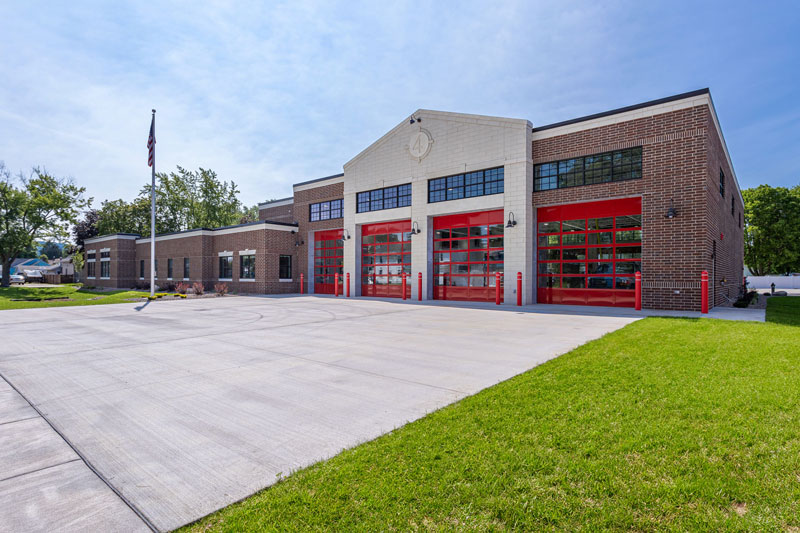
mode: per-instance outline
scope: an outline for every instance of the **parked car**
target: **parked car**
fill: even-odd
[[[21,285],[25,283],[25,277],[19,274],[11,274],[10,277],[10,284],[19,284]]]

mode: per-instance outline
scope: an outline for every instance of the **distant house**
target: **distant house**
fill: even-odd
[[[22,270],[30,269],[45,268],[50,267],[49,263],[38,258],[19,258],[14,260],[13,261],[10,270],[10,274],[23,274]],[[0,275],[2,275],[2,267],[0,264]]]

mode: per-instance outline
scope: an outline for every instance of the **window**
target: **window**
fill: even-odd
[[[87,263],[87,276],[92,278],[96,276],[96,263],[93,261]]]
[[[735,212],[734,196],[732,194],[731,199],[731,207],[730,212],[731,210],[731,216],[734,216]]]
[[[104,261],[102,262],[101,263],[101,275],[100,273],[101,278],[109,278],[110,276],[110,262],[108,261]]]
[[[538,229],[537,271],[538,275],[537,286],[541,289],[600,289],[631,290],[635,287],[634,276],[641,268],[642,244],[642,217],[640,213],[610,217],[539,222]]]
[[[139,269],[139,277],[143,279],[144,277],[144,260],[140,260]]]
[[[96,253],[92,252],[94,253],[91,253],[87,254],[87,261],[92,261],[96,260]]]
[[[183,260],[183,277],[187,279],[191,278],[190,277],[190,258],[186,257]]]
[[[357,193],[357,213],[411,206],[411,184],[401,185]]]
[[[110,252],[108,251],[101,251],[101,255],[100,253],[101,259],[110,259]]]
[[[723,170],[720,167],[719,176],[719,188],[720,194],[723,198],[725,195],[725,178]]]
[[[233,256],[223,256],[219,258],[219,279],[232,279],[232,274]]]
[[[642,178],[642,147],[636,147],[628,149],[534,165],[534,185],[535,191],[540,191],[616,181],[621,181]]]
[[[504,192],[504,167],[489,169],[432,179],[428,181],[428,202],[432,203],[502,193]]]
[[[330,201],[312,204],[310,206],[309,217],[310,221],[317,221],[342,218],[343,214],[343,200],[340,199]]]
[[[743,227],[742,226],[742,215],[743,214],[739,213],[738,222],[739,228]]]
[[[167,276],[168,279],[172,279],[173,275],[173,259],[169,257],[168,261],[167,268],[168,269]]]
[[[255,255],[240,255],[240,273],[239,275],[240,279],[255,279]],[[230,277],[229,275],[224,277]]]
[[[279,255],[279,279],[284,280],[292,280],[292,255]]]
[[[154,278],[157,279],[158,277],[158,259],[155,259],[154,262]]]

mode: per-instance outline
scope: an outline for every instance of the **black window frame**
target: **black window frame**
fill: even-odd
[[[167,263],[167,278],[172,280],[174,271],[173,270],[173,265],[174,263],[172,258],[168,258]]]
[[[343,199],[337,199],[328,201],[310,204],[309,209],[309,221],[312,222],[342,218],[343,218]]]
[[[142,279],[144,278],[144,274],[145,268],[144,261],[145,260],[141,259],[139,265],[139,273],[140,273],[139,277]]]
[[[239,279],[255,279],[256,268],[256,258],[255,254],[246,254],[242,255],[239,255],[239,264],[240,268],[239,275]]]
[[[432,178],[428,180],[428,203],[435,203],[504,193],[504,166],[466,172],[461,174]]]
[[[643,146],[637,146],[624,149],[541,163],[534,165],[534,192],[597,184],[641,179],[643,175]]]
[[[158,259],[155,259],[154,262],[154,279],[158,279]]]
[[[101,261],[100,264],[100,278],[110,278],[110,261]]]
[[[87,277],[91,277],[92,278],[96,277],[96,263],[93,259],[92,261],[87,262]]]
[[[191,265],[189,257],[184,257],[183,260],[183,278],[185,279],[189,279],[190,277],[190,265]]]
[[[723,168],[720,168],[719,175],[719,190],[721,197],[725,198],[725,188],[726,190],[725,181],[725,175],[722,169]]]
[[[224,256],[219,256],[219,264],[218,279],[232,279],[233,267],[233,259],[232,255],[226,255]],[[229,275],[224,275],[225,272]]]
[[[358,192],[356,196],[356,213],[362,213],[411,206],[412,200],[412,187],[411,183]]]
[[[292,263],[292,255],[288,255],[280,254],[279,257],[279,280],[293,280]],[[288,276],[286,276],[287,272],[287,266],[286,261],[288,261]]]
[[[730,213],[731,211],[731,216],[734,216],[735,214],[735,199],[732,193],[731,198],[731,206]]]

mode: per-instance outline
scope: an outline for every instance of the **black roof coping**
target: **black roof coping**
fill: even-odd
[[[626,112],[640,109],[652,106],[710,93],[709,88],[705,88],[688,92],[629,106],[595,114],[538,127],[534,127],[531,131],[536,132],[587,121]]]
[[[306,181],[298,183],[295,183],[294,186],[297,186],[309,184],[322,181],[329,179],[336,178],[344,176],[343,172],[338,174],[332,175],[324,177]]]
[[[292,196],[284,198],[269,200],[264,202],[260,202],[258,205],[259,207],[263,205],[267,205],[273,203],[289,200],[293,200],[293,196]]]

